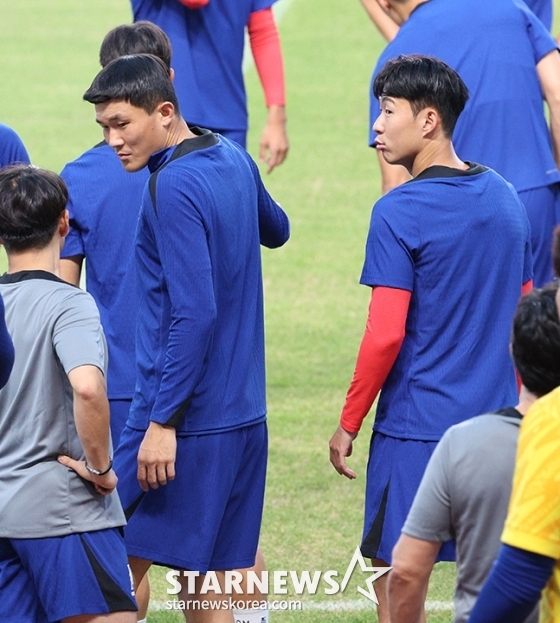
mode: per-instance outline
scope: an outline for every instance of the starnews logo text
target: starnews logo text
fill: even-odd
[[[169,571],[165,576],[170,585],[167,589],[168,595],[205,595],[210,593],[214,595],[285,595],[290,594],[301,595],[305,594],[314,595],[320,590],[326,595],[333,595],[344,592],[356,567],[359,567],[362,572],[371,574],[365,581],[367,590],[358,585],[357,591],[375,603],[379,603],[372,583],[389,571],[391,567],[368,567],[358,547],[355,552],[344,574],[336,570],[320,571],[322,570],[307,571],[281,570],[257,572],[251,570],[245,573],[245,590],[242,586],[243,576],[239,571],[224,571],[222,584],[215,571],[209,571],[205,574],[201,574],[197,571]],[[197,592],[196,580],[199,576],[203,577],[201,586]]]

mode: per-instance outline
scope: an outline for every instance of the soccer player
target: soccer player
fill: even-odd
[[[392,41],[395,37],[399,29],[399,26],[382,7],[378,0],[360,0],[370,18],[379,31],[388,42]],[[526,0],[525,3],[542,22],[550,32],[552,25],[552,11],[553,5],[552,0]]]
[[[69,199],[70,229],[61,253],[61,277],[74,285],[79,286],[84,259],[86,264],[86,288],[97,303],[108,344],[109,360],[107,375],[107,391],[110,407],[110,421],[113,446],[117,447],[130,410],[135,384],[135,332],[138,309],[133,256],[133,241],[144,189],[150,173],[146,167],[132,175],[125,171],[112,148],[104,140],[64,167],[61,176],[68,187]],[[171,46],[168,38],[160,28],[150,22],[142,21],[116,27],[105,36],[100,49],[99,59],[102,67],[120,56],[137,53],[150,53],[160,58],[166,65],[171,76]],[[144,620],[149,602],[148,577],[137,589],[140,622]]]
[[[519,405],[476,417],[450,428],[444,435],[431,458],[392,556],[392,570],[388,582],[388,595],[391,620],[401,623],[417,623],[421,617],[430,574],[441,543],[455,538],[457,549],[457,576],[454,623],[466,623],[478,593],[490,571],[500,545],[500,537],[506,517],[511,488],[519,430],[522,418],[535,401],[560,386],[560,325],[555,301],[556,287],[531,292],[520,300],[513,323],[512,356],[522,382]],[[536,611],[532,620],[539,619]]]
[[[190,124],[208,128],[229,138],[246,147],[248,121],[246,97],[242,67],[246,29],[268,109],[267,121],[260,139],[260,159],[267,164],[269,173],[285,160],[289,147],[286,124],[284,75],[280,41],[271,6],[277,0],[131,0],[134,20],[148,20],[160,26],[169,36],[173,49],[173,66],[175,70],[175,87],[183,118]]]
[[[368,319],[355,371],[337,429],[330,442],[331,463],[340,474],[352,479],[357,476],[346,463],[356,436],[380,389],[367,474],[365,519],[362,552],[377,566],[387,565],[430,456],[438,440],[449,427],[475,415],[517,404],[517,384],[509,352],[509,332],[523,283],[529,289],[532,275],[529,222],[515,190],[493,171],[481,165],[460,160],[450,139],[456,122],[468,98],[468,90],[456,72],[437,59],[423,56],[402,56],[387,63],[373,85],[382,110],[375,123],[379,147],[387,163],[405,166],[413,179],[380,198],[373,210],[361,283],[372,288]],[[381,623],[388,621],[383,575],[377,582],[380,601],[378,612]],[[439,554],[442,560],[454,559],[453,548],[444,543]]]
[[[560,620],[560,492],[558,484],[560,469],[560,438],[558,433],[560,422],[560,388],[536,402],[525,417],[521,428],[517,453],[512,493],[498,557],[471,613],[468,623],[520,623],[540,599],[540,623],[552,623]],[[553,261],[556,274],[560,276],[560,227],[554,233]],[[560,289],[556,295],[557,309],[560,310]]]
[[[560,60],[556,41],[521,0],[453,0],[378,0],[393,19],[403,26],[381,55],[374,73],[374,78],[389,59],[402,54],[421,53],[439,58],[456,70],[468,87],[471,97],[459,119],[453,135],[453,141],[458,153],[467,161],[481,162],[495,170],[515,187],[527,211],[531,226],[535,285],[540,286],[552,279],[550,241],[555,225],[560,219]],[[410,178],[403,168],[386,166],[379,151],[385,191]],[[371,126],[379,111],[378,101],[371,94]],[[550,111],[550,131],[544,115],[543,94]],[[370,130],[370,146],[376,146],[376,132]]]
[[[249,567],[254,564],[262,512],[267,455],[262,290],[260,243],[272,248],[282,245],[289,236],[288,218],[264,188],[257,167],[245,151],[233,142],[204,129],[188,126],[180,115],[177,99],[165,65],[153,55],[136,55],[114,60],[98,75],[83,98],[96,105],[96,119],[127,172],[139,170],[147,164],[152,174],[143,200],[136,238],[135,257],[140,289],[137,337],[137,384],[131,412],[114,462],[122,482],[119,491],[130,517],[125,537],[135,580],[140,581],[152,563],[203,573],[212,570],[222,577],[225,570]],[[212,620],[232,621],[229,609],[212,613]],[[189,618],[203,621],[208,613],[191,609]],[[202,583],[196,582],[197,597]]]
[[[0,392],[0,595],[0,620],[27,623],[47,623],[51,621],[83,623],[96,622],[131,623],[136,621],[136,608],[121,530],[126,521],[115,489],[117,478],[112,468],[108,403],[105,390],[106,347],[96,305],[90,295],[59,279],[59,252],[68,229],[67,192],[64,183],[56,174],[27,165],[13,165],[0,170],[0,236],[8,254],[9,271],[0,278],[0,290],[5,302],[7,324],[15,346],[15,363],[9,381]]]
[[[0,168],[10,164],[19,163],[24,163],[29,164],[30,162],[29,156],[25,147],[21,139],[13,129],[5,125],[0,123]]]
[[[104,140],[64,167],[60,175],[68,186],[69,198],[70,230],[61,254],[61,277],[78,287],[84,259],[86,263],[86,288],[98,305],[110,355],[107,377],[107,390],[111,411],[111,431],[114,448],[118,446],[121,432],[127,420],[135,385],[135,329],[138,310],[133,259],[133,241],[144,189],[150,173],[146,167],[131,175],[125,171],[113,150]],[[100,63],[103,68],[112,60],[126,54],[149,53],[158,56],[171,71],[171,49],[169,40],[163,31],[149,22],[139,22],[135,24],[118,26],[106,35],[100,49]]]

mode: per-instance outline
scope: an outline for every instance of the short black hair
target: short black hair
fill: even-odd
[[[138,54],[152,54],[162,60],[169,71],[171,67],[172,48],[169,38],[161,28],[151,22],[143,20],[132,24],[126,24],[118,26],[110,31],[105,37],[101,45],[99,59],[102,67],[107,66],[112,60],[124,56]]]
[[[124,101],[144,110],[151,115],[161,102],[169,102],[173,104],[177,115],[180,115],[178,101],[170,78],[168,69],[162,60],[152,54],[138,54],[120,57],[113,60],[97,74],[90,87],[83,96],[84,100],[94,104],[101,104],[113,101]]]
[[[52,239],[58,226],[59,220],[66,207],[68,200],[68,192],[65,183],[56,173],[30,165],[18,164],[0,168],[0,238],[8,253],[15,253],[35,249],[39,250],[48,246]]]
[[[555,299],[558,285],[558,281],[550,286],[532,291],[520,299],[514,318],[512,337],[512,354],[516,368],[521,378],[523,385],[532,393],[539,397],[543,396],[560,385],[560,323]]]
[[[415,116],[426,107],[432,107],[437,110],[441,118],[443,131],[447,137],[451,137],[458,118],[464,108],[469,97],[468,89],[456,71],[439,59],[423,55],[401,55],[396,58],[390,59],[383,67],[375,79],[373,86],[373,92],[376,98],[389,97],[404,99],[409,102]]]

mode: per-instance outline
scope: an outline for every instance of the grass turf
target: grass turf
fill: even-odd
[[[320,7],[309,0],[293,0],[280,25],[287,74],[289,126],[291,151],[286,163],[265,179],[270,190],[290,214],[293,237],[284,249],[263,252],[266,296],[270,458],[265,515],[261,543],[270,569],[344,571],[360,538],[365,464],[369,437],[366,424],[349,462],[360,476],[354,483],[341,479],[329,465],[327,443],[335,427],[353,367],[366,315],[368,291],[357,285],[371,206],[379,195],[380,181],[374,154],[366,147],[369,75],[383,43],[357,2],[322,0]],[[0,83],[0,120],[15,128],[24,140],[34,163],[60,172],[64,164],[101,139],[90,105],[80,99],[98,68],[97,57],[100,41],[109,28],[130,20],[128,0],[96,0],[95,4],[65,0],[20,0],[16,3],[0,0],[2,79]],[[272,612],[272,620],[287,623],[358,623],[377,620],[371,610],[335,611]],[[251,125],[250,150],[256,157],[259,133],[264,123],[264,104],[254,69],[248,74]],[[432,602],[450,602],[454,577],[453,565],[437,565],[432,577],[428,599]],[[168,600],[163,569],[151,570],[154,601]],[[150,611],[149,623],[167,623],[184,620],[179,613]],[[334,603],[358,597],[356,577],[344,595],[314,598]],[[450,610],[429,610],[429,623],[451,622]]]

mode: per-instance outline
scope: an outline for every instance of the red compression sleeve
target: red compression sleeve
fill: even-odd
[[[358,432],[375,399],[387,377],[398,355],[405,336],[406,321],[411,295],[411,291],[384,287],[375,287],[372,292],[366,328],[359,351],[354,375],[348,391],[340,422],[343,429],[352,433]]]
[[[522,297],[529,293],[533,290],[533,281],[532,279],[523,284],[522,283],[521,293],[521,297]],[[518,392],[520,392],[522,384],[522,380],[516,368],[515,370]]]
[[[285,89],[283,65],[279,35],[271,8],[251,13],[248,24],[249,39],[253,56],[263,89],[267,107],[274,105],[285,106]]]
[[[208,4],[209,0],[178,0],[179,2],[188,8],[193,9],[198,9]]]
[[[523,296],[527,294],[533,290],[533,280],[531,279],[524,284],[522,285],[521,294]]]

